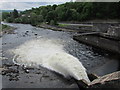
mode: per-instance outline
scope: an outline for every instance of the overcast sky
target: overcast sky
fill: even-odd
[[[2,4],[0,6],[1,10],[14,10],[12,9],[22,10],[31,9],[33,7],[37,7],[50,4],[52,5],[53,4],[59,4],[63,2],[2,2]]]
[[[14,10],[12,9],[22,10],[31,9],[33,7],[38,7],[48,5],[59,4],[72,1],[83,1],[81,2],[85,1],[83,2],[88,1],[101,1],[99,2],[104,1],[109,1],[107,2],[111,1],[115,1],[113,2],[119,1],[120,1],[120,0],[0,0],[0,10]]]
[[[20,1],[16,0],[0,0],[0,9],[3,10],[14,10],[12,9],[22,10],[31,9],[33,7],[38,7],[48,5],[59,4],[71,1],[72,0],[18,0]]]

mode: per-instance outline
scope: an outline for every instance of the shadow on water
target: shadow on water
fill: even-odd
[[[96,68],[95,68],[93,72],[100,76],[102,76],[113,72],[120,71],[120,59],[119,61],[120,57],[119,54],[115,53],[111,53],[105,50],[102,50],[98,48],[92,48],[92,51],[96,54],[98,54],[109,59],[109,61],[106,61],[106,63]]]

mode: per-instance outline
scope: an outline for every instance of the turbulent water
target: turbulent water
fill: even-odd
[[[37,40],[32,40],[27,42],[13,50],[12,50],[15,55],[16,55],[15,58],[16,62],[20,64],[24,64],[32,66],[32,65],[37,66],[39,65],[46,68],[59,73],[60,74],[64,75],[65,77],[69,77],[69,76],[74,78],[78,80],[84,79],[89,82],[90,82],[87,76],[86,71],[86,70],[80,61],[75,57],[71,55],[66,52],[65,51],[63,48],[62,44],[61,44],[55,40],[50,40],[41,39]]]

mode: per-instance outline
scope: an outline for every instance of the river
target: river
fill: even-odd
[[[99,50],[85,45],[77,42],[78,41],[73,40],[72,36],[76,33],[69,32],[55,31],[53,31],[48,29],[38,28],[32,26],[28,24],[15,24],[5,23],[11,26],[16,27],[15,34],[7,34],[3,35],[2,40],[2,45],[3,55],[9,59],[7,60],[3,60],[3,64],[11,64],[13,63],[14,53],[13,53],[10,51],[17,50],[20,52],[16,52],[22,55],[25,53],[24,57],[28,56],[26,57],[30,60],[24,60],[27,58],[23,58],[20,60],[21,57],[20,56],[18,61],[16,58],[16,62],[20,64],[30,65],[31,67],[31,64],[35,64],[34,66],[38,66],[33,70],[30,70],[29,73],[25,73],[20,67],[19,69],[20,71],[18,76],[19,80],[15,81],[10,81],[10,77],[4,76],[3,77],[3,87],[8,88],[8,87],[15,88],[21,88],[21,87],[25,88],[27,87],[32,88],[36,87],[37,88],[42,88],[46,87],[51,88],[51,87],[58,88],[76,88],[77,86],[75,82],[71,80],[72,81],[69,81],[65,78],[58,74],[50,71],[45,68],[41,67],[35,63],[39,63],[40,62],[35,62],[37,56],[42,55],[43,58],[41,59],[46,59],[50,57],[43,56],[47,53],[50,54],[50,55],[59,50],[60,51],[61,50],[69,55],[70,55],[78,59],[83,65],[87,70],[89,72],[94,73],[100,76],[119,70],[119,61],[117,57],[116,56],[103,51],[104,50]],[[33,46],[35,47],[39,47],[39,45],[43,48],[33,48]],[[65,56],[63,54],[59,57],[65,58]],[[32,50],[32,52],[30,55],[29,50]],[[49,47],[51,47],[54,49],[49,49]],[[26,45],[28,47],[23,47]],[[32,47],[31,49],[31,45],[32,43]],[[34,58],[34,61],[32,61],[33,59]],[[14,65],[13,68],[15,68]],[[37,73],[38,71],[39,73],[39,74]],[[34,56],[36,57],[32,57],[33,56]],[[70,64],[69,62],[68,65]]]

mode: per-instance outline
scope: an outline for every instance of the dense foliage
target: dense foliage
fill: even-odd
[[[28,23],[33,25],[37,25],[41,23],[42,22],[47,22],[48,24],[55,25],[57,24],[57,21],[81,21],[95,19],[120,19],[120,2],[71,2],[67,3],[59,5],[54,5],[42,6],[38,8],[33,8],[29,10],[28,10],[18,13],[17,10],[14,10],[14,11],[10,13],[4,12],[3,15],[3,20],[6,20],[7,22],[24,23]]]

